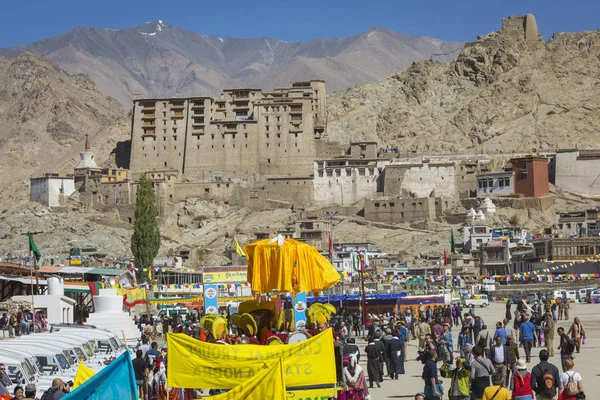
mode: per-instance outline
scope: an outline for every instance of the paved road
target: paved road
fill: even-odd
[[[573,318],[579,316],[586,330],[587,340],[580,354],[576,354],[574,370],[582,375],[585,390],[588,399],[600,399],[600,345],[600,304],[573,304],[570,313],[571,321],[558,321],[557,328],[561,326],[568,330]],[[415,393],[423,390],[423,382],[421,378],[422,366],[421,362],[415,360],[416,356],[416,341],[410,341],[408,347],[408,360],[405,364],[406,374],[394,381],[386,377],[381,388],[370,389],[372,400],[395,399],[413,399]],[[477,309],[475,313],[482,316],[488,327],[493,327],[497,321],[502,320],[505,312],[505,303],[493,303],[486,309]],[[529,365],[529,370],[539,362],[539,349],[532,349],[532,361]],[[560,368],[560,357],[559,352],[555,351],[555,357],[550,361]],[[453,330],[455,342],[459,332],[456,326]],[[361,364],[366,372],[366,362],[361,356]],[[362,340],[359,345],[361,352],[366,345]],[[448,384],[444,381],[444,389],[448,390]]]

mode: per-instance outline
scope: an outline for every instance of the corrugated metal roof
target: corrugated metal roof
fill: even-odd
[[[42,266],[39,270],[40,273],[54,273],[61,272],[62,269],[66,267],[60,266]]]
[[[89,273],[90,270],[93,270],[93,268],[83,267],[77,267],[70,266],[66,267],[63,267],[59,272],[59,273],[64,274],[84,274]]]
[[[4,276],[0,275],[0,280],[15,281],[27,284],[36,283],[36,280],[31,278],[15,277]],[[40,285],[47,285],[47,281],[45,280],[40,279],[39,282]]]
[[[117,276],[124,272],[125,270],[120,269],[106,268],[92,268],[92,269],[85,273],[88,273],[86,274],[102,275]]]

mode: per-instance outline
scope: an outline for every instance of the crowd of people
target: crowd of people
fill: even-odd
[[[36,311],[34,315],[29,309],[20,309],[10,312],[4,312],[0,318],[0,330],[8,330],[10,337],[25,335],[35,332],[39,332],[47,328],[47,324],[45,314],[41,311]]]
[[[421,304],[416,308],[408,308],[397,314],[371,316],[365,353],[367,357],[367,380],[370,388],[375,384],[379,387],[383,381],[383,367],[387,367],[387,375],[391,380],[404,373],[404,362],[407,358],[406,343],[412,339],[418,348],[418,359],[423,363],[424,390],[414,399],[435,400],[447,397],[451,400],[524,400],[528,399],[549,400],[561,400],[584,399],[583,382],[580,374],[575,371],[574,353],[579,353],[585,341],[585,330],[579,318],[575,317],[567,329],[557,326],[558,321],[568,321],[570,305],[565,301],[552,303],[548,301],[536,301],[531,307],[523,301],[519,301],[513,314],[511,301],[506,302],[506,317],[489,330],[482,317],[476,314],[474,309],[464,310],[461,305],[425,306]],[[555,350],[560,352],[562,372],[549,362]],[[529,369],[533,348],[540,348],[538,364]],[[454,325],[459,331],[455,341],[452,331]],[[446,378],[447,385],[443,385],[440,377]],[[351,386],[356,379],[351,373]]]

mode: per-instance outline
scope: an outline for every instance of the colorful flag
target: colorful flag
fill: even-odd
[[[451,245],[451,254],[455,254],[456,247],[455,244],[455,239],[453,230],[451,230],[450,247]]]
[[[243,257],[246,257],[246,254],[243,249],[239,244],[236,237],[234,237],[234,244],[235,250],[237,254]]]
[[[444,250],[443,259],[444,265],[447,266],[448,264],[448,262],[446,250]]]
[[[328,240],[328,249],[329,257],[330,261],[333,261],[333,244],[331,235],[329,235]]]
[[[41,260],[41,254],[34,241],[33,238],[32,234],[29,233],[28,235],[29,243],[29,250],[34,253],[32,254],[34,255],[36,260],[38,261]]]
[[[131,358],[129,351],[125,351],[123,354],[113,361],[107,366],[91,377],[63,398],[66,400],[103,400],[107,399],[134,400],[138,400],[138,391]]]

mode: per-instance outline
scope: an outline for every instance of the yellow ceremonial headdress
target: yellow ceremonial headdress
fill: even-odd
[[[227,331],[227,321],[225,318],[221,317],[217,317],[212,321],[211,332],[216,340],[218,340],[222,337],[223,333]]]
[[[247,332],[250,336],[255,336],[258,332],[258,328],[256,322],[256,321],[252,315],[247,313],[243,313],[240,318],[241,322],[241,326],[240,327]]]
[[[237,313],[235,313],[231,315],[230,319],[232,324],[241,329],[243,327],[241,319],[241,315]]]
[[[270,336],[267,340],[267,345],[282,345],[283,343],[279,337],[275,336]]]
[[[286,331],[290,332],[295,330],[295,326],[294,309],[285,309],[280,312],[276,326],[279,331]]]
[[[326,323],[330,320],[332,315],[336,313],[336,310],[334,306],[328,303],[313,303],[307,310],[307,314],[309,323],[315,326],[321,324]]]
[[[200,321],[199,325],[205,329],[211,332],[213,320],[217,318],[217,316],[213,314],[206,314]]]

